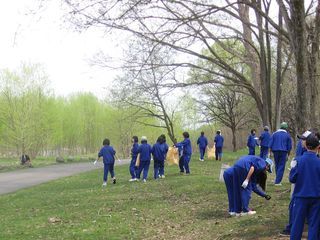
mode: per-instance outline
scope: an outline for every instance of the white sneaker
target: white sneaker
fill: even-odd
[[[160,177],[164,179],[165,177],[165,175],[160,175],[162,176]]]
[[[232,216],[236,216],[236,213],[234,212],[229,212],[229,215]]]
[[[107,186],[107,182],[103,182],[102,186]]]
[[[273,184],[276,186],[282,186],[282,184],[280,183],[275,184],[277,183]]]
[[[251,210],[247,212],[243,212],[242,211],[241,216],[252,215],[256,214],[256,211],[251,211]]]
[[[129,182],[137,181],[137,179],[135,178],[131,179],[130,178]]]
[[[148,181],[145,179],[143,179],[143,182],[146,183]]]

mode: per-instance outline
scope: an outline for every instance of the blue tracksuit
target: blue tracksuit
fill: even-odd
[[[207,138],[205,136],[201,135],[198,139],[197,141],[197,145],[199,146],[200,155],[200,159],[204,160],[202,159],[204,159],[205,151],[207,147],[208,143]]]
[[[300,139],[297,144],[296,148],[296,152],[295,156],[297,157],[300,156],[304,155],[302,154],[308,150],[302,146],[302,140]]]
[[[116,152],[113,148],[112,146],[104,145],[100,150],[98,154],[98,158],[103,157],[104,169],[104,174],[103,179],[105,183],[107,181],[108,173],[109,172],[110,172],[112,179],[115,175],[114,170],[114,165],[115,159],[114,157]]]
[[[159,178],[159,175],[163,175],[159,173],[160,166],[164,165],[165,156],[166,154],[165,150],[166,150],[164,143],[162,143],[162,144],[158,142],[154,144],[152,148],[152,153],[154,161],[154,177],[155,179]]]
[[[138,153],[140,154],[140,165],[138,169],[138,171],[137,178],[140,179],[140,176],[143,169],[143,179],[147,179],[150,163],[151,159],[152,147],[146,142],[142,142],[138,149]]]
[[[292,142],[291,137],[287,132],[286,130],[280,129],[275,132],[272,135],[269,142],[269,147],[273,153],[274,154],[275,166],[276,175],[275,184],[277,184],[281,183],[283,176],[285,168],[287,157],[290,152],[292,148]]]
[[[183,166],[187,174],[191,173],[190,172],[189,165],[189,163],[191,159],[192,151],[191,142],[189,138],[185,138],[182,142],[175,144],[176,147],[181,147],[183,148],[182,152],[183,160]]]
[[[257,140],[254,138],[256,138],[255,134],[251,134],[248,136],[247,143],[247,147],[249,148],[249,152],[248,155],[255,155],[255,147],[258,146]]]
[[[261,145],[260,152],[260,157],[264,159],[266,159],[266,158],[268,154],[268,148],[271,135],[268,130],[264,130],[261,134],[259,138],[260,142],[260,147]]]
[[[161,163],[160,161],[159,170],[159,174],[160,176],[164,176],[164,162],[166,158],[166,157],[169,147],[168,145],[165,141],[162,145],[164,156],[163,160],[164,159]]]
[[[253,191],[257,194],[263,197],[267,195],[263,192],[261,188],[257,186],[256,181],[256,176],[262,171],[266,170],[266,164],[265,160],[256,156],[248,155],[242,157],[234,164],[233,169],[233,190],[234,212],[238,213],[243,212],[249,212],[249,202],[251,198],[251,192]],[[254,172],[250,180],[248,185],[245,189],[241,186],[243,182],[246,178],[250,169],[253,165],[254,169]]]
[[[138,145],[138,143],[134,143],[131,149],[131,160],[130,164],[129,169],[132,179],[136,178],[137,172],[136,166],[135,166],[138,154],[139,143]]]
[[[234,202],[234,198],[233,194],[234,194],[233,182],[234,168],[232,167],[229,168],[224,171],[224,172],[223,176],[227,191],[228,196],[229,208],[229,212],[235,212]]]
[[[217,160],[222,157],[222,151],[224,142],[224,138],[220,134],[216,134],[215,139],[214,137],[215,147],[215,156],[216,160]]]
[[[291,231],[290,239],[292,240],[301,239],[302,234],[304,225],[305,217],[308,221],[308,239],[316,240],[320,238],[319,234],[320,224],[320,160],[314,152],[308,151],[301,156],[297,158],[297,163],[296,167],[292,168],[290,172],[289,179],[291,183],[295,183],[295,187],[293,195],[295,200],[293,206],[293,221]]]
[[[182,172],[183,174],[184,170],[184,165],[183,152],[183,148],[181,145],[179,148],[178,146],[179,160],[179,164],[180,172]]]

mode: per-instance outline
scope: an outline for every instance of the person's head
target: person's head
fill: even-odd
[[[204,132],[202,130],[201,135],[202,136],[204,136]]]
[[[133,136],[132,139],[132,143],[138,143],[138,137],[137,136]]]
[[[219,131],[218,129],[216,132],[217,135],[220,135],[221,133],[220,129]]]
[[[268,126],[264,126],[264,131],[269,131],[269,127]]]
[[[305,140],[305,147],[310,151],[318,151],[320,144],[320,134],[318,133],[310,133]]]
[[[141,139],[141,143],[147,143],[147,137],[146,136],[142,136]]]
[[[157,140],[157,142],[161,144],[165,142],[165,141],[163,137],[163,135],[160,135]]]
[[[183,137],[185,138],[189,138],[189,133],[187,132],[183,132]]]
[[[103,145],[106,146],[106,145],[109,146],[110,144],[110,140],[106,138],[103,140]]]
[[[163,140],[163,142],[166,142],[166,136],[163,134],[160,135],[160,136]]]
[[[288,129],[288,125],[287,122],[282,122],[280,125],[280,129],[288,130],[286,129]]]
[[[265,162],[266,160],[266,170],[271,173],[273,172],[272,169],[273,165],[273,161],[269,158],[266,158]]]
[[[255,129],[251,129],[251,133],[253,136],[256,132],[256,130]]]

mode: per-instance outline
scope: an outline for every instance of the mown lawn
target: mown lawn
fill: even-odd
[[[0,196],[0,239],[279,239],[279,233],[286,224],[290,185],[286,177],[283,186],[277,188],[269,184],[268,191],[272,198],[269,202],[253,193],[251,207],[257,211],[257,215],[231,218],[227,216],[227,197],[224,184],[219,181],[221,162],[211,161],[200,162],[197,155],[191,160],[191,176],[180,175],[177,166],[166,166],[166,178],[156,181],[152,179],[153,167],[149,173],[149,181],[145,183],[139,182],[129,183],[128,165],[115,168],[118,181],[116,185],[109,185],[105,188],[102,187],[102,174],[101,170],[94,171],[62,179],[11,194]],[[223,162],[232,163],[242,152],[235,154],[225,154]],[[269,183],[274,179],[273,175],[268,179]]]

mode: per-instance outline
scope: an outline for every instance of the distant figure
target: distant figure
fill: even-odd
[[[204,157],[206,149],[208,144],[208,140],[207,139],[204,135],[204,132],[202,131],[200,136],[197,141],[197,145],[199,146],[200,158],[199,160],[202,161],[204,161]]]
[[[256,130],[252,128],[251,133],[248,137],[247,142],[247,146],[249,151],[248,155],[255,155],[255,147],[259,145],[257,141],[258,138],[257,138],[255,134],[256,134]]]
[[[292,142],[290,134],[287,132],[288,126],[287,122],[282,122],[280,126],[280,129],[273,133],[270,139],[269,146],[270,150],[273,152],[275,164],[275,170],[276,174],[275,185],[280,187],[283,176],[286,162],[292,148]]]
[[[152,153],[154,161],[154,179],[162,178],[166,177],[164,175],[164,163],[167,151],[168,151],[165,145],[165,137],[162,135],[158,137],[157,142],[153,145],[152,149]]]
[[[138,138],[137,136],[133,136],[132,139],[132,145],[133,143],[131,150],[131,160],[130,164],[129,169],[131,176],[131,180],[130,178],[129,182],[136,181],[137,181],[136,174],[137,176],[137,171],[136,162],[138,154],[138,150],[139,146],[138,142]]]
[[[216,133],[216,135],[214,139],[215,147],[215,158],[217,162],[217,160],[221,161],[222,157],[222,152],[224,141],[224,139],[222,135],[221,136],[221,132],[219,129]]]
[[[137,178],[140,179],[141,172],[143,171],[143,182],[146,182],[147,180],[148,174],[151,158],[152,149],[151,145],[147,143],[147,138],[146,136],[142,136],[141,139],[141,144],[138,149],[138,153],[140,154],[140,163],[138,171]]]
[[[175,144],[175,145],[178,149],[181,148],[182,148],[183,165],[183,169],[182,169],[181,173],[184,173],[185,170],[187,175],[189,175],[190,174],[189,163],[191,159],[192,151],[191,142],[189,138],[189,134],[188,132],[184,132],[183,135],[184,139],[182,142],[178,143]]]
[[[98,160],[102,158],[103,159],[104,167],[103,184],[101,185],[106,186],[107,186],[108,171],[109,173],[110,171],[111,177],[113,180],[113,184],[116,184],[115,172],[114,171],[115,156],[116,152],[110,144],[110,140],[106,138],[106,139],[103,140],[103,146],[100,150],[98,154]]]
[[[160,137],[163,139],[163,143],[162,145],[164,156],[164,161],[160,162],[159,171],[160,178],[165,178],[164,171],[164,162],[166,158],[169,148],[168,144],[166,142],[166,137],[163,133]]]
[[[269,132],[269,128],[270,127],[266,126],[265,125],[264,130],[261,134],[259,138],[260,142],[260,147],[261,145],[260,152],[260,157],[264,159],[266,159],[266,158],[268,154],[268,148],[271,135]]]
[[[21,165],[28,166],[28,167],[32,167],[31,161],[29,156],[25,154],[24,153],[21,157]]]

